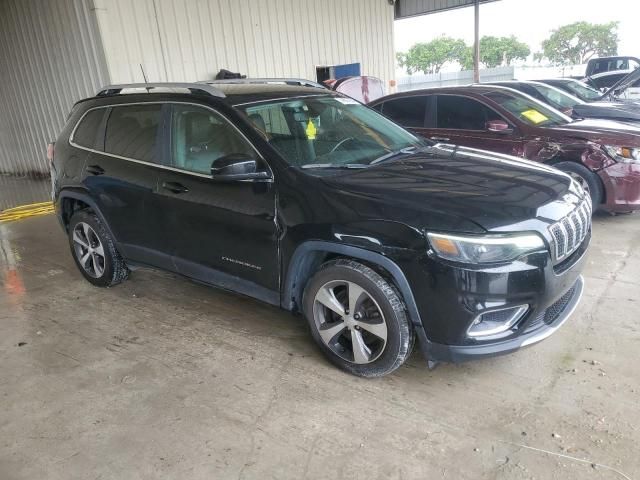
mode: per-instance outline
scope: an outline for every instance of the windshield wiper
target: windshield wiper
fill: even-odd
[[[369,165],[374,165],[394,158],[399,156],[411,154],[416,152],[418,147],[414,146],[409,147],[405,147],[405,148],[390,152],[384,155],[373,160]]]
[[[326,163],[324,164],[307,164],[300,167],[303,169],[358,169],[365,168],[369,165],[361,164],[332,164]]]

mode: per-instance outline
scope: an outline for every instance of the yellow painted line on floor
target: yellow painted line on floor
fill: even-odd
[[[1,211],[0,212],[0,223],[19,220],[30,217],[50,214],[54,212],[54,207],[52,202],[41,202],[15,207]]]

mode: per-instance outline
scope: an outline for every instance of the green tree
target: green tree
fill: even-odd
[[[487,68],[492,68],[504,65],[509,66],[515,59],[520,59],[525,60],[531,52],[528,45],[518,40],[515,36],[505,37],[483,36],[480,40],[480,63]],[[468,46],[458,59],[461,66],[462,70],[469,70],[473,68],[473,48]]]
[[[595,55],[601,56],[616,55],[618,44],[617,21],[604,24],[596,24],[580,21],[560,27],[552,32],[548,39],[542,41],[542,51],[536,54],[536,59],[541,60],[545,58],[556,65],[583,64]]]
[[[464,40],[443,36],[426,43],[418,43],[414,45],[405,53],[401,52],[397,54],[397,60],[400,66],[405,68],[409,74],[421,71],[426,74],[439,72],[445,63],[449,62],[458,61],[466,47]]]
[[[513,35],[509,37],[503,37],[483,36],[480,41],[480,60],[483,65],[488,68],[492,68],[504,65],[508,66],[513,61],[517,59],[525,60],[530,55],[531,51],[528,45],[520,41]]]

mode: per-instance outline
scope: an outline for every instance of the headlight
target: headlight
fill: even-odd
[[[428,238],[433,251],[442,259],[471,264],[480,264],[512,261],[526,254],[545,248],[544,240],[536,234],[492,235],[477,237],[466,237],[432,233],[428,233]]]
[[[606,152],[616,161],[622,163],[640,163],[640,148],[625,147],[615,146],[604,146]]]

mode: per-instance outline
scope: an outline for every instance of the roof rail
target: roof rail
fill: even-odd
[[[239,79],[226,79],[197,82],[199,83],[212,85],[219,84],[282,84],[302,86],[317,88],[327,89],[327,87],[317,82],[309,80],[297,78],[243,78]]]
[[[154,89],[185,89],[192,93],[203,93],[217,97],[224,98],[225,94],[219,89],[206,83],[176,83],[166,82],[164,83],[137,83],[129,84],[109,85],[102,88],[96,93],[96,96],[103,96],[121,94],[123,90],[130,90],[143,89],[150,93]]]

